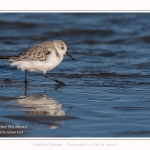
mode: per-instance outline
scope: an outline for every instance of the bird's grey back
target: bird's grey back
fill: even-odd
[[[17,60],[18,61],[29,60],[33,61],[32,60],[42,61],[46,60],[47,57],[50,53],[49,49],[52,49],[56,51],[55,47],[53,43],[54,42],[45,42],[32,46],[25,51],[18,55],[11,57],[10,60],[15,60],[13,61]]]

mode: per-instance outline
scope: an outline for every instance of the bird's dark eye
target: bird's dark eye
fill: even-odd
[[[61,47],[62,50],[64,50],[64,47]]]

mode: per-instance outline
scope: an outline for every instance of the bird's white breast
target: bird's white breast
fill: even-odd
[[[10,65],[13,66],[17,66],[17,68],[22,70],[22,71],[26,70],[33,71],[42,72],[46,73],[44,72],[51,70],[57,66],[63,59],[63,55],[60,55],[58,58],[55,53],[51,53],[47,58],[45,61],[15,61]]]

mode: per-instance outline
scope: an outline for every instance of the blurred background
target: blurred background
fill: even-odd
[[[0,126],[6,126],[10,125],[15,126],[27,126],[27,129],[19,128],[9,129],[0,129],[0,136],[3,137],[150,137],[150,120],[149,116],[150,112],[150,58],[150,13],[0,13],[0,55],[14,55],[20,53],[35,44],[47,41],[51,41],[57,39],[63,40],[67,45],[69,53],[77,60],[74,61],[65,55],[63,62],[57,67],[47,74],[53,76],[59,80],[65,82],[66,86],[61,86],[50,80],[44,78],[42,73],[28,72],[28,78],[29,82],[27,86],[24,83],[24,72],[14,67],[10,67],[10,63],[0,59]],[[16,132],[22,130],[22,134],[15,134]]]

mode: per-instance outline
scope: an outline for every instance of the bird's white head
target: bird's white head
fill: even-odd
[[[57,51],[58,49],[59,53],[64,54],[62,55],[66,54],[71,58],[74,60],[75,60],[69,53],[68,51],[67,53],[67,47],[65,43],[61,40],[54,40],[53,43]]]
[[[61,40],[54,40],[53,43],[57,51],[58,50],[60,53],[65,54],[66,54],[67,50],[67,47],[65,43]]]

